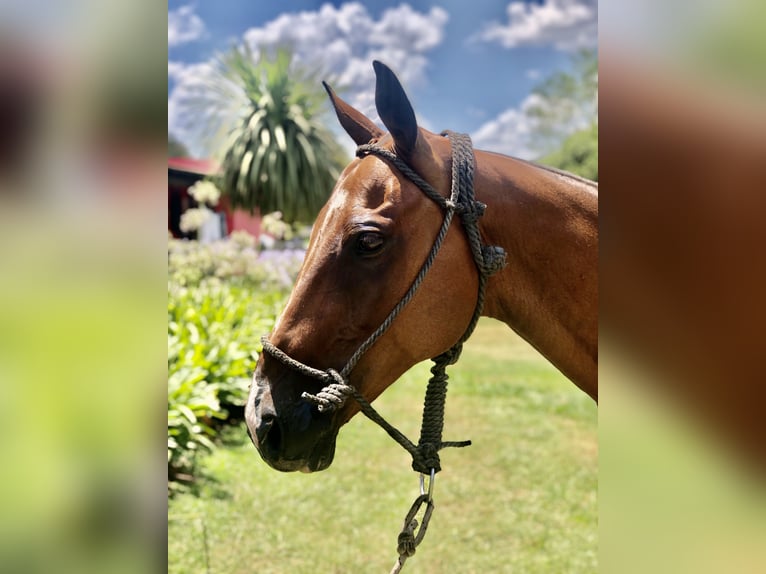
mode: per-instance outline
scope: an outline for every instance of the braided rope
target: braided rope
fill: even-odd
[[[403,175],[420,188],[427,197],[439,205],[445,212],[443,221],[430,252],[408,290],[379,326],[357,349],[339,373],[333,369],[319,370],[297,361],[272,344],[267,337],[262,337],[263,350],[279,361],[302,374],[320,381],[326,385],[316,394],[302,393],[302,398],[316,405],[320,412],[334,411],[344,405],[348,397],[354,397],[367,417],[379,425],[411,455],[413,469],[426,474],[432,469],[441,470],[438,453],[442,448],[467,446],[471,441],[443,442],[444,412],[448,378],[446,367],[458,361],[464,343],[474,331],[484,304],[487,278],[505,265],[505,253],[502,248],[482,244],[478,223],[487,206],[474,199],[473,179],[475,162],[470,136],[447,131],[441,134],[449,138],[452,148],[452,185],[449,199],[445,198],[396,154],[371,143],[357,147],[357,156],[375,155],[389,162]],[[446,352],[435,358],[424,401],[420,440],[416,446],[398,430],[387,422],[347,380],[360,359],[390,327],[398,315],[412,299],[431,268],[444,241],[455,213],[459,214],[479,275],[479,282],[476,305],[470,322],[460,339]]]
[[[330,369],[324,371],[310,367],[294,359],[272,344],[265,336],[261,339],[264,351],[287,366],[306,376],[317,379],[326,385],[317,394],[303,392],[302,398],[316,405],[320,412],[334,411],[344,405],[348,397],[353,397],[360,405],[363,414],[384,428],[388,434],[409,452],[413,458],[413,469],[426,474],[431,469],[440,470],[438,451],[443,448],[467,446],[471,441],[445,442],[441,440],[447,384],[446,367],[458,360],[464,343],[474,330],[483,309],[487,277],[505,265],[505,253],[500,247],[483,246],[477,223],[487,206],[475,200],[473,187],[474,159],[470,136],[447,131],[442,134],[449,138],[452,145],[451,192],[447,200],[395,153],[372,144],[358,146],[357,155],[361,157],[371,154],[385,159],[421,189],[425,195],[442,207],[445,212],[444,219],[427,258],[406,293],[380,325],[357,349],[340,372]],[[416,446],[399,431],[387,422],[346,380],[361,358],[390,327],[395,319],[414,296],[434,262],[448,231],[455,213],[460,215],[479,274],[479,284],[476,307],[468,327],[458,342],[448,351],[436,358],[426,392],[420,440]]]
[[[344,377],[348,376],[363,354],[385,333],[402,310],[414,296],[434,262],[448,231],[455,212],[454,208],[448,208],[444,220],[434,241],[433,247],[409,289],[378,328],[360,346],[347,363],[341,372]]]
[[[261,340],[264,351],[287,366],[306,376],[317,379],[326,385],[316,394],[303,393],[301,398],[316,405],[319,412],[333,411],[340,408],[350,396],[358,402],[363,414],[380,426],[412,456],[412,469],[424,474],[441,471],[439,452],[443,448],[469,446],[471,441],[442,441],[448,377],[445,369],[459,360],[463,344],[473,332],[481,315],[485,299],[487,279],[506,264],[506,254],[501,247],[483,245],[477,222],[487,209],[485,204],[475,200],[473,181],[475,162],[470,136],[447,131],[442,134],[450,140],[452,149],[451,190],[450,197],[446,199],[424,180],[400,158],[390,151],[369,143],[357,148],[357,156],[375,155],[389,162],[445,211],[444,219],[427,258],[406,293],[381,324],[357,349],[340,372],[333,369],[321,370],[310,367],[294,359],[272,344],[265,335]],[[395,319],[414,296],[434,262],[456,213],[460,216],[479,275],[477,299],[473,315],[463,335],[447,352],[435,357],[425,395],[420,437],[417,445],[384,419],[348,381],[349,375],[360,359],[389,328]],[[398,539],[399,558],[392,572],[399,572],[407,558],[412,556],[425,534],[434,507],[429,494],[425,500],[423,494],[413,503]],[[428,505],[420,530],[415,534],[417,523],[413,516],[425,501]]]
[[[374,144],[365,144],[359,146],[356,151],[357,157],[362,157],[368,155],[375,155],[385,159],[392,164],[434,202],[447,211],[450,207],[449,200],[455,203],[459,189],[452,187],[450,200],[445,199],[439,192],[423,179],[405,162],[398,156],[387,149],[381,148]]]

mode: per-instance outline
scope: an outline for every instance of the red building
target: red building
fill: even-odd
[[[214,175],[218,168],[216,164],[210,160],[186,158],[168,158],[168,229],[176,238],[196,238],[196,233],[185,233],[181,231],[179,226],[181,215],[188,209],[198,205],[188,192],[189,187],[208,176]],[[260,233],[260,215],[257,211],[253,214],[240,209],[231,210],[227,196],[222,195],[217,206],[212,208],[215,212],[223,214],[224,227],[222,235],[227,235],[235,230],[245,230],[257,237]]]

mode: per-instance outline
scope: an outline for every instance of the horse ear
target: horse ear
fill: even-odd
[[[377,110],[380,118],[391,134],[398,152],[407,157],[414,151],[418,133],[417,123],[414,112],[401,84],[395,74],[385,65],[378,61],[374,61],[373,65],[376,75],[376,93],[375,98]]]
[[[341,99],[327,83],[323,81],[322,84],[327,92],[340,123],[347,133],[354,141],[358,145],[369,143],[372,139],[377,138],[383,135],[383,131],[363,114]]]

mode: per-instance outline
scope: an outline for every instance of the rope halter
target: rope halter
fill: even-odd
[[[487,205],[475,200],[473,182],[475,159],[469,135],[446,131],[441,134],[450,140],[452,150],[451,191],[449,198],[444,197],[418,174],[401,158],[392,152],[373,144],[358,146],[356,153],[358,157],[374,155],[390,163],[409,179],[430,199],[440,206],[444,212],[444,219],[430,252],[407,292],[382,323],[358,348],[340,371],[315,369],[294,359],[272,344],[265,335],[261,340],[264,352],[303,375],[317,379],[325,385],[316,395],[304,392],[301,398],[316,405],[320,413],[335,411],[344,405],[349,396],[359,403],[362,413],[378,424],[412,456],[414,471],[433,476],[441,469],[438,451],[446,447],[461,447],[470,445],[470,441],[444,442],[442,436],[447,385],[446,367],[458,361],[464,343],[472,333],[481,315],[485,297],[487,278],[506,265],[506,254],[502,247],[483,245],[477,223],[485,211]],[[432,359],[434,363],[425,396],[420,439],[417,445],[386,421],[348,381],[348,377],[361,358],[386,331],[415,294],[434,262],[455,214],[461,219],[479,275],[478,296],[473,316],[464,334],[448,351]],[[414,529],[408,519],[400,539],[400,560],[414,553],[414,548],[424,535],[427,522],[425,518],[416,540],[412,537]]]
[[[333,369],[321,370],[313,368],[294,359],[275,346],[264,336],[262,342],[264,351],[287,366],[306,376],[317,379],[326,385],[317,394],[303,393],[301,398],[316,405],[320,412],[331,412],[343,406],[348,398],[352,397],[360,404],[362,412],[369,418],[380,425],[412,455],[414,470],[427,474],[431,469],[440,470],[438,451],[447,446],[466,446],[469,442],[445,443],[441,440],[447,384],[446,367],[457,362],[464,343],[474,330],[482,311],[488,277],[505,266],[505,251],[500,247],[482,244],[477,220],[485,213],[486,205],[474,199],[473,175],[475,162],[470,136],[447,131],[442,134],[450,139],[452,151],[452,184],[449,198],[445,198],[396,154],[371,143],[357,147],[357,156],[375,155],[389,162],[414,183],[429,198],[439,205],[445,213],[443,222],[428,256],[409,289],[383,322],[357,349],[340,372]],[[456,212],[461,219],[479,274],[478,298],[473,316],[463,336],[446,352],[432,359],[435,363],[431,370],[432,374],[426,393],[420,441],[417,446],[384,420],[348,381],[349,375],[361,358],[386,331],[415,294],[433,264]]]

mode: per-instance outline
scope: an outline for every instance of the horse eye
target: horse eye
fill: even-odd
[[[364,232],[359,235],[357,239],[357,248],[359,253],[363,255],[374,255],[381,251],[385,240],[381,234],[373,232]]]

